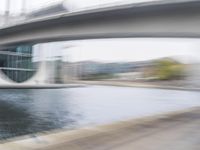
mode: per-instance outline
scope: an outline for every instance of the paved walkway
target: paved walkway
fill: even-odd
[[[36,137],[31,137],[33,138],[2,144],[0,146],[0,150],[66,150],[200,150],[200,108],[196,108],[190,110],[172,113],[166,115],[162,115],[140,119],[127,121],[123,122],[119,122],[111,125],[107,125],[96,127],[86,128],[78,130],[72,131],[62,131],[54,133],[47,135],[43,135]]]
[[[0,85],[0,89],[56,89],[69,88],[73,88],[86,86],[82,84],[37,84],[39,85],[35,84],[27,84],[21,83],[23,84],[12,84],[4,85]]]
[[[195,91],[200,91],[200,87],[189,86],[185,86],[176,84],[172,85],[169,84],[169,85],[165,83],[165,84],[160,83],[160,85],[157,81],[156,83],[152,82],[143,82],[139,83],[141,82],[125,81],[108,80],[104,80],[94,81],[96,80],[90,81],[86,81],[87,80],[83,81],[74,81],[74,83],[79,84],[91,85],[95,85],[112,86],[129,87],[146,88],[152,88],[163,89],[178,90]]]

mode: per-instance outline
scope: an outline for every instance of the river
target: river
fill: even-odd
[[[28,134],[51,130],[53,129],[66,128],[68,129],[77,128],[89,125],[97,125],[111,123],[117,121],[157,114],[170,111],[178,110],[195,106],[200,106],[200,92],[171,90],[159,89],[137,88],[106,86],[87,86],[85,87],[58,89],[30,89],[22,90],[24,89],[12,90],[0,90],[0,139],[5,139]]]

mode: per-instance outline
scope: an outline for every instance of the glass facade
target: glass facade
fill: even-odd
[[[19,83],[23,82],[31,78],[35,72],[35,68],[33,63],[32,60],[32,45],[19,45],[21,46],[9,47],[5,48],[0,50],[0,68],[7,77],[12,80]]]

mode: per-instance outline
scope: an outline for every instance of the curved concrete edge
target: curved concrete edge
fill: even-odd
[[[2,70],[0,70],[0,84],[5,85],[15,84],[15,82],[10,79],[8,78],[10,77],[8,77],[4,74]]]
[[[65,88],[70,88],[83,86],[83,84],[56,84],[50,83],[49,75],[49,73],[50,75],[52,70],[50,69],[45,61],[41,61],[43,62],[40,62],[38,67],[35,73],[31,78],[26,81],[22,83],[18,83],[13,81],[7,77],[0,69],[0,89],[48,89]]]
[[[14,85],[8,84],[10,85],[0,85],[0,89],[58,89],[71,88],[86,87],[86,85],[82,84],[39,84],[35,85],[31,84],[12,84]]]
[[[69,142],[77,140],[94,136],[98,136],[98,134],[105,133],[111,133],[116,132],[121,129],[124,129],[128,127],[131,127],[143,125],[151,125],[163,120],[164,119],[174,118],[180,116],[178,115],[183,115],[200,109],[200,107],[193,107],[186,109],[177,111],[169,112],[151,116],[143,117],[144,118],[133,119],[125,121],[121,121],[114,123],[106,125],[93,126],[89,127],[84,127],[80,129],[70,130],[63,129],[55,130],[47,132],[30,135],[25,136],[11,139],[6,141],[2,141],[0,147],[0,149],[5,150],[29,150],[46,148],[57,145],[62,143]]]
[[[31,85],[44,84],[48,84],[49,80],[49,75],[52,70],[50,68],[49,69],[47,64],[46,61],[41,61],[39,64],[37,69],[34,75],[28,80],[21,84],[27,85]]]

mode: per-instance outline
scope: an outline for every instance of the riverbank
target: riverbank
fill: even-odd
[[[35,135],[31,135],[7,141],[3,141],[0,145],[0,149],[5,150],[56,150],[54,149],[61,150],[67,149],[72,150],[104,149],[115,150],[126,150],[134,148],[138,149],[147,150],[152,149],[156,150],[162,149],[197,150],[199,147],[200,131],[199,133],[200,115],[200,106],[195,108],[191,108],[186,110],[178,111],[136,119],[114,123],[108,125],[104,125],[93,127],[87,127],[75,130],[68,131],[66,130],[57,130],[47,133],[43,133]]]
[[[153,88],[162,89],[177,90],[194,91],[200,91],[200,88],[199,87],[195,87],[189,86],[191,87],[183,86],[167,85],[156,84],[141,82],[142,83],[136,82],[124,81],[120,81],[104,80],[100,80],[96,81],[74,81],[73,83],[77,84],[92,85],[99,85],[112,86],[129,87],[146,88]]]
[[[83,87],[86,85],[80,84],[37,84],[39,85],[35,84],[16,84],[10,85],[10,84],[8,85],[0,85],[0,89],[55,89],[70,88]]]

